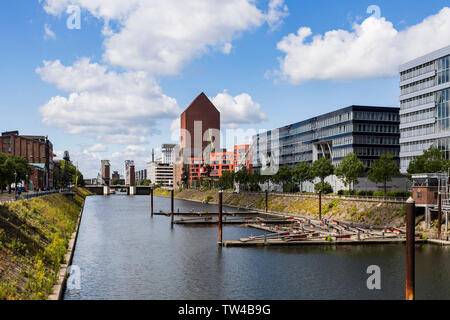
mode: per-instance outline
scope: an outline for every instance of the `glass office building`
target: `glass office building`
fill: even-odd
[[[450,64],[450,46],[449,46],[406,63],[400,66],[400,87],[401,91],[400,102],[400,162],[401,172],[405,173],[412,158],[421,155],[423,151],[433,145],[443,150],[447,158],[450,159],[450,115],[449,108],[450,86],[449,68]]]
[[[330,158],[335,166],[346,156],[350,153],[355,153],[366,166],[370,167],[371,163],[383,154],[391,153],[398,162],[400,149],[399,142],[400,137],[399,128],[399,109],[386,107],[350,106],[333,112],[253,136],[253,154],[254,170],[260,170],[274,165],[279,166],[286,165],[293,166],[302,161],[312,162],[322,157]]]

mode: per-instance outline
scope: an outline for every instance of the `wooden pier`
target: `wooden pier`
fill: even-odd
[[[292,222],[284,219],[274,219],[248,218],[228,219],[224,218],[226,219],[222,219],[222,224],[246,225],[251,224],[274,224],[278,225],[285,224],[292,224]],[[211,225],[218,224],[220,220],[210,217],[204,217],[206,218],[201,218],[183,219],[177,220],[173,223],[183,225]]]
[[[191,216],[195,217],[212,216],[218,216],[218,212],[198,212],[190,211],[188,212],[174,212],[175,217],[176,216]],[[222,215],[225,216],[254,216],[259,214],[261,213],[255,212],[223,212]],[[172,214],[169,212],[165,212],[159,211],[161,212],[155,212],[152,214],[157,215],[169,216]]]
[[[293,246],[316,245],[358,245],[381,244],[401,244],[406,242],[406,238],[387,238],[383,239],[371,239],[361,240],[343,239],[339,239],[335,241],[317,240],[294,240],[290,241],[279,239],[261,239],[249,241],[225,241],[223,244],[224,247],[249,247],[272,246]],[[416,243],[422,243],[426,242],[426,240],[416,240]]]

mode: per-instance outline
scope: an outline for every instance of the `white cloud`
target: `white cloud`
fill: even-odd
[[[50,26],[47,24],[45,24],[44,27],[44,40],[56,39],[56,34],[52,31]]]
[[[89,146],[87,146],[83,149],[83,153],[104,152],[108,151],[108,147],[100,143],[97,144]]]
[[[272,30],[275,30],[280,26],[283,21],[283,19],[289,15],[289,11],[287,6],[284,4],[284,0],[270,0],[269,5],[269,10],[267,14],[267,21]]]
[[[112,71],[108,71],[107,68],[96,63],[90,63],[89,59],[83,58],[71,66],[63,66],[59,60],[53,61],[45,61],[43,67],[37,68],[37,72],[44,81],[55,84],[59,89],[69,92],[68,97],[58,96],[52,97],[40,110],[44,125],[51,125],[59,127],[72,134],[83,134],[110,142],[122,144],[137,143],[145,143],[147,136],[157,131],[156,120],[164,118],[172,118],[178,115],[181,111],[178,106],[176,100],[163,94],[161,89],[154,79],[147,72],[125,72],[120,74]]]
[[[360,24],[354,23],[352,31],[340,30],[331,30],[322,35],[314,35],[310,41],[307,40],[312,36],[311,28],[301,27],[296,34],[290,34],[283,38],[276,47],[286,55],[280,59],[280,70],[276,72],[281,78],[286,79],[296,84],[313,80],[344,80],[391,76],[397,75],[399,65],[405,62],[450,44],[450,8],[445,7],[438,14],[430,16],[420,23],[400,31],[396,30],[392,23],[383,18],[377,19],[373,17],[368,18]]]
[[[163,1],[155,0],[134,0],[130,1],[114,0],[45,0],[44,7],[47,13],[54,15],[60,15],[69,4],[79,5],[96,17],[104,20],[105,25],[103,30],[105,51],[103,57],[106,62],[129,69],[144,70],[160,74],[176,74],[191,60],[204,54],[212,49],[221,50],[224,54],[229,54],[233,40],[245,31],[262,26],[266,21],[271,28],[276,28],[289,12],[283,0],[271,0],[266,13],[257,6],[254,0],[167,0]],[[115,33],[109,26],[109,22],[114,22],[118,29]]]
[[[258,123],[267,119],[267,115],[260,110],[260,104],[254,101],[250,95],[246,93],[241,94],[233,97],[225,90],[211,99],[212,103],[217,107],[221,114],[221,122],[228,127],[235,127],[241,124]]]

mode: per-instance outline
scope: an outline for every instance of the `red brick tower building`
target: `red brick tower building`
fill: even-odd
[[[190,172],[189,168],[192,157],[197,158],[203,158],[205,149],[210,147],[211,151],[220,149],[220,113],[206,95],[202,91],[186,109],[180,116],[181,141],[180,142],[180,155],[177,155],[177,160],[174,164],[174,187],[181,179],[183,167],[185,167],[185,172]],[[204,160],[209,163],[209,158]],[[214,147],[210,146],[212,142]],[[210,152],[206,152],[209,156]]]

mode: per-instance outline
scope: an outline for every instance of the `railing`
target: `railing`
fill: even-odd
[[[5,201],[3,202],[11,202],[23,200],[27,200],[29,199],[41,197],[50,195],[55,194],[66,192],[70,192],[72,190],[70,189],[59,189],[61,190],[46,191],[40,192],[36,192],[28,194],[15,195],[14,199]]]
[[[371,196],[367,196],[345,195],[322,195],[322,198],[327,199],[341,199],[367,201],[378,201],[401,202],[406,202],[408,198],[398,197],[387,197],[379,196],[381,197]],[[317,198],[319,195],[312,193],[292,193],[272,192],[268,193],[270,194],[279,196],[292,197],[304,197]],[[253,192],[241,191],[241,193],[261,195],[264,195],[264,193],[258,192]],[[234,191],[225,191],[231,193]]]

